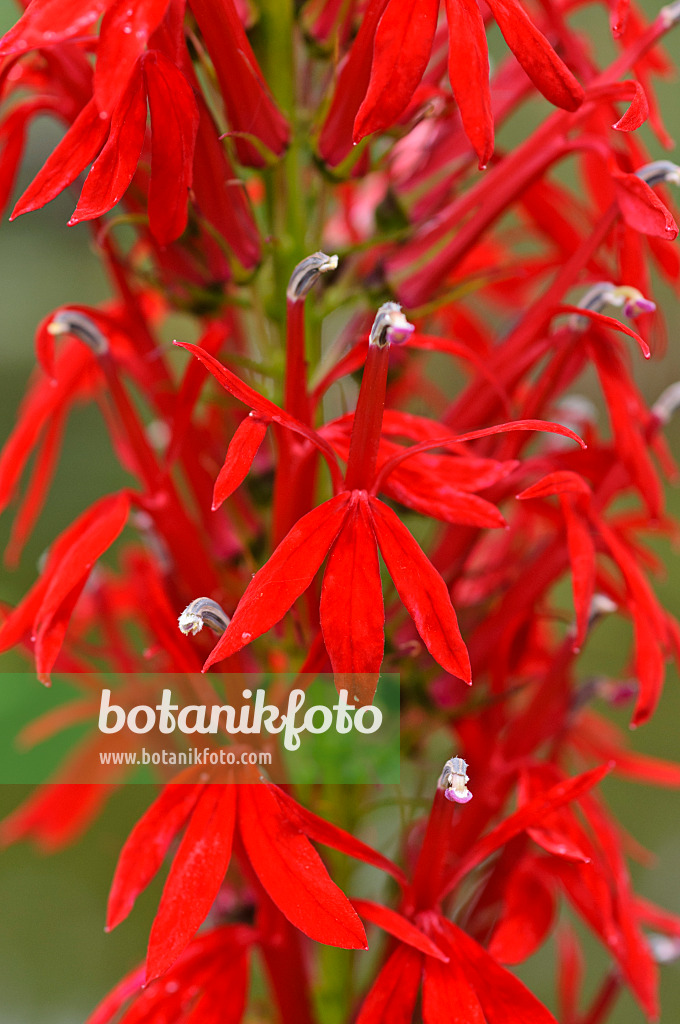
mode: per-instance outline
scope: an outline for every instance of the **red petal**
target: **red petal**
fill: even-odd
[[[151,148],[151,174],[149,188],[149,223],[151,232],[161,245],[168,244],[178,238],[186,229],[188,196],[193,177],[194,154],[199,121],[199,111],[193,91],[181,71],[159,51],[152,51],[144,58],[144,71],[147,87],[152,129]]]
[[[513,813],[474,844],[470,852],[465,857],[446,886],[446,892],[450,891],[460,879],[492,853],[522,831],[541,825],[543,819],[553,811],[578,798],[598,783],[613,768],[611,763],[596,768],[557,784],[538,797],[533,799]]]
[[[133,3],[128,0],[114,0],[102,19],[97,50],[97,59],[94,74],[94,98],[99,109],[109,116],[113,112],[133,73],[138,59],[145,50],[149,38],[160,23],[170,0],[137,0]]]
[[[572,582],[574,603],[577,620],[577,631],[574,643],[576,648],[580,648],[585,640],[590,616],[590,609],[595,585],[596,563],[596,549],[588,520],[579,514],[574,502],[562,497],[562,508],[566,525],[569,554],[572,571]]]
[[[583,89],[553,49],[543,34],[538,30],[517,0],[488,0],[493,15],[507,43],[528,76],[544,96],[555,105],[570,111],[576,110],[582,103],[584,96]]]
[[[367,996],[356,1019],[356,1024],[411,1024],[420,984],[422,970],[421,956],[405,946],[400,946],[393,954],[381,970],[373,986]]]
[[[554,1017],[516,977],[504,969],[480,946],[469,936],[455,925],[447,921],[444,926],[451,937],[451,944],[460,958],[466,975],[474,988],[488,1024],[557,1024]]]
[[[429,958],[425,963],[425,973],[423,989],[423,1024],[440,1024],[444,1021],[448,1024],[487,1024],[479,1000],[455,951],[451,949],[448,964],[444,965]]]
[[[43,573],[19,604],[9,615],[0,628],[0,653],[15,645],[31,627],[42,605],[45,595],[52,580],[52,573],[57,570],[61,562],[94,521],[101,515],[105,515],[112,498],[110,496],[98,501],[85,512],[55,540],[51,547]]]
[[[210,354],[197,346],[186,343],[174,342],[180,347],[184,348],[196,356],[224,388],[237,399],[261,414],[265,418],[277,423],[306,438],[323,454],[326,459],[333,478],[334,484],[338,485],[341,481],[338,465],[334,453],[327,443],[317,432],[301,423],[282,409],[248,386]]]
[[[173,840],[184,824],[200,795],[201,787],[188,785],[168,785],[135,825],[120,853],[110,891],[107,910],[107,930],[111,930],[127,917],[137,897],[147,886],[160,868]]]
[[[577,473],[567,470],[561,470],[549,474],[517,495],[518,499],[523,500],[544,497],[561,494],[572,494],[583,495],[589,499],[592,492],[586,481]]]
[[[220,888],[230,860],[236,807],[236,786],[214,784],[205,787],[200,795],[168,876],[151,932],[147,956],[147,983],[160,975],[177,959],[207,915]]]
[[[109,120],[100,118],[95,102],[91,100],[83,109],[68,130],[66,134],[49,156],[41,169],[17,202],[10,218],[11,220],[22,214],[41,208],[64,190],[92,161],[102,148],[109,130]]]
[[[55,45],[78,33],[96,21],[111,0],[89,0],[85,3],[81,0],[32,0],[21,18],[5,35],[0,41],[0,55],[9,54],[19,54],[31,49]]]
[[[645,358],[650,358],[650,350],[648,344],[640,335],[618,319],[607,316],[594,310],[584,309],[580,307],[567,304],[563,304],[557,308],[556,313],[563,312],[568,312],[579,315],[591,320],[600,325],[614,329],[632,338],[638,343]]]
[[[627,224],[638,232],[663,239],[671,240],[677,237],[678,228],[670,212],[645,181],[635,174],[622,172],[613,162],[609,167],[615,183],[617,201],[623,217]]]
[[[341,890],[332,882],[320,858],[305,836],[283,815],[276,797],[266,785],[239,786],[239,821],[242,839],[251,865],[268,894],[289,921],[311,938],[330,945],[354,949],[367,949],[364,930],[359,919]]]
[[[245,190],[225,152],[223,144],[218,138],[218,131],[210,112],[202,97],[199,93],[197,97],[200,116],[193,169],[195,204],[197,211],[222,237],[238,262],[245,270],[251,270],[258,264],[261,254],[260,237]],[[210,265],[215,264],[220,274],[230,276],[229,263],[225,256],[224,247],[216,242],[208,231],[203,231],[203,243],[211,261]]]
[[[556,905],[552,890],[540,873],[540,860],[527,858],[509,876],[503,896],[503,908],[488,948],[490,955],[506,964],[519,964],[534,953],[544,941],[554,921]]]
[[[247,474],[266,434],[268,421],[252,413],[239,425],[229,445],[224,463],[215,483],[211,509],[217,510],[226,499],[240,486]]]
[[[281,155],[286,147],[290,134],[286,120],[276,106],[261,72],[232,0],[191,0],[191,7],[214,65],[231,128],[236,132],[254,136],[275,155]],[[267,162],[260,150],[245,138],[235,138],[234,143],[240,161],[250,166],[263,167]]]
[[[376,925],[406,944],[421,952],[442,962],[448,962],[449,959],[430,938],[410,921],[395,911],[369,900],[355,899],[351,902],[359,914],[370,922]]]
[[[313,510],[299,520],[277,548],[268,561],[252,579],[241,599],[229,625],[205,663],[204,671],[216,662],[232,655],[265,632],[281,619],[295,601],[309,586],[340,530],[347,514],[349,492],[344,492]]]
[[[472,144],[479,159],[480,167],[485,167],[492,155],[494,144],[494,129],[489,82],[489,63],[485,27],[477,0],[446,0],[446,7],[449,36],[449,77],[466,135]]]
[[[72,590],[86,579],[94,563],[106,551],[119,535],[126,523],[130,506],[130,497],[126,491],[100,500],[97,504],[96,513],[90,517],[86,527],[76,539],[49,573],[49,583],[43,600],[36,618],[36,627],[50,618],[56,611]]]
[[[439,0],[390,0],[378,24],[374,41],[371,73],[366,95],[354,122],[354,143],[367,135],[391,126],[407,107],[427,67],[436,28]]]
[[[412,536],[393,511],[373,497],[370,504],[375,534],[383,558],[401,599],[406,607],[430,653],[445,670],[469,683],[471,675],[468,653],[459,631],[455,612],[445,583]]]
[[[358,32],[347,58],[341,67],[330,108],[319,137],[319,153],[329,165],[336,166],[342,162],[352,150],[352,131],[357,112],[366,94],[368,87],[374,39],[377,25],[387,4],[387,0],[370,0],[362,16]]]
[[[349,507],[347,518],[331,550],[324,576],[320,607],[320,614],[324,640],[334,672],[344,674],[367,674],[370,678],[352,682],[349,700],[363,704],[371,702],[376,687],[384,649],[384,614],[379,562],[375,538],[370,523],[370,514],[365,496],[358,499],[355,494]],[[347,688],[342,678],[336,678],[336,685]]]
[[[129,186],[136,170],[146,131],[147,103],[144,91],[141,70],[138,65],[113,115],[108,139],[86,178],[76,209],[69,221],[70,225],[102,216],[118,203]]]
[[[276,787],[270,788],[281,805],[287,817],[312,840],[335,849],[392,875],[401,887],[407,884],[403,872],[391,861],[344,830],[324,819],[319,817],[294,800],[282,790]]]

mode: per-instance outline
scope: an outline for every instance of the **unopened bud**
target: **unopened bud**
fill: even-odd
[[[304,299],[321,275],[338,267],[338,255],[329,256],[319,251],[303,259],[295,268],[290,278],[287,290],[287,299],[291,302],[296,302]]]
[[[466,785],[469,780],[467,773],[468,766],[464,759],[457,756],[447,761],[441,774],[438,786],[444,790],[444,795],[447,800],[458,803],[468,803],[472,798],[473,794],[468,790]]]
[[[74,310],[65,309],[58,312],[46,327],[47,332],[55,337],[70,334],[76,337],[89,347],[95,355],[100,356],[105,355],[109,349],[108,340],[93,320],[81,312]]]
[[[369,338],[369,343],[382,348],[389,344],[403,344],[415,330],[414,325],[410,324],[401,310],[401,306],[394,302],[387,302],[380,307],[376,315]]]
[[[201,631],[204,625],[208,626],[215,634],[222,635],[230,624],[230,618],[218,603],[208,597],[200,597],[191,602],[184,610],[178,618],[179,628],[184,635],[195,635]]]

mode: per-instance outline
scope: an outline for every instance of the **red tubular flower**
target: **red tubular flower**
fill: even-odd
[[[320,138],[320,154],[333,165],[340,163],[349,151],[345,140],[351,116],[353,120],[353,142],[392,126],[409,104],[429,62],[438,16],[439,0],[428,0],[425,4],[399,0],[373,0],[339,79],[333,103]],[[449,29],[449,75],[464,127],[482,166],[486,166],[493,150],[493,124],[489,86],[489,66],[483,20],[475,0],[445,0]],[[537,88],[554,104],[568,110],[578,109],[584,95],[581,87],[517,0],[499,2],[493,1],[491,10],[511,50]]]

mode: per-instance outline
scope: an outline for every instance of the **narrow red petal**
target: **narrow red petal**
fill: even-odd
[[[151,932],[147,956],[147,983],[166,971],[182,952],[206,917],[218,892],[230,861],[236,808],[236,786],[213,784],[205,787],[200,795],[168,876]]]
[[[194,155],[199,121],[199,111],[193,91],[181,71],[159,51],[150,51],[144,59],[144,72],[147,88],[152,130],[151,147],[151,174],[149,188],[149,224],[151,232],[160,244],[165,245],[175,240],[184,232],[187,223],[189,190],[193,180]]]
[[[479,159],[480,167],[485,167],[493,154],[494,140],[494,128],[489,83],[489,62],[485,26],[477,0],[446,0],[446,7],[449,36],[449,77],[466,135],[472,144]]]
[[[355,899],[351,902],[359,914],[364,918],[413,948],[441,962],[448,962],[449,959],[429,937],[404,916],[389,908],[368,900],[360,899]]]
[[[443,964],[430,958],[425,961],[425,971],[423,989],[423,1024],[440,1024],[445,1021],[449,1024],[486,1024],[486,1020],[475,991],[456,952],[451,951],[448,964]]]
[[[383,657],[384,645],[384,614],[379,562],[375,537],[370,524],[370,514],[365,496],[355,496],[350,505],[346,520],[331,550],[324,576],[320,607],[320,615],[325,645],[335,673],[369,675],[359,694],[354,683],[349,698],[363,704],[371,702]],[[336,678],[336,684],[341,688],[344,680]]]
[[[330,878],[320,858],[308,840],[282,812],[276,797],[265,784],[239,787],[239,823],[244,846],[253,869],[270,897],[289,921],[311,938],[330,945],[353,949],[367,949],[364,928],[348,900]]]
[[[94,78],[94,98],[100,110],[111,115],[129,82],[138,59],[145,50],[149,38],[159,25],[170,0],[136,0],[135,4],[126,0],[114,0],[103,17],[100,29]]]
[[[109,895],[106,926],[108,931],[115,928],[130,912],[138,895],[144,890],[160,868],[173,840],[186,821],[200,795],[201,787],[189,785],[168,785],[135,825],[120,853]]]
[[[538,999],[513,975],[500,966],[482,947],[456,925],[447,921],[444,926],[451,937],[451,944],[458,954],[466,975],[474,988],[488,1024],[557,1024],[554,1017]]]
[[[643,234],[668,240],[676,239],[678,232],[678,227],[670,212],[647,183],[635,174],[622,172],[616,165],[610,164],[610,171],[614,179],[617,200],[623,217],[627,224],[635,230]]]
[[[493,15],[507,43],[528,76],[544,96],[555,105],[570,111],[577,110],[584,98],[583,89],[563,62],[557,55],[545,37],[535,26],[518,0],[488,0]]]
[[[4,36],[0,41],[0,55],[23,53],[31,49],[55,45],[75,35],[96,21],[111,0],[89,0],[85,3],[81,0],[32,0],[19,20]]]
[[[239,425],[229,445],[224,463],[215,483],[211,509],[217,510],[226,499],[240,486],[247,474],[266,434],[268,421],[252,413]]]
[[[77,177],[95,158],[104,144],[109,130],[109,119],[100,117],[95,103],[92,99],[83,109],[60,142],[47,159],[39,172],[17,202],[11,215],[11,219],[40,208],[52,200],[73,182]]]
[[[540,861],[528,859],[510,874],[503,896],[503,908],[488,948],[489,954],[505,964],[519,964],[532,955],[545,940],[553,924],[555,917],[556,904],[552,889],[540,873]]]
[[[297,802],[284,791],[276,787],[270,788],[283,808],[287,817],[303,831],[312,840],[337,850],[388,873],[403,887],[407,884],[403,871],[387,858],[349,833],[328,821],[319,817]]]
[[[78,204],[68,224],[74,224],[101,216],[114,207],[120,200],[129,186],[136,170],[146,131],[147,111],[147,102],[144,90],[141,70],[138,65],[112,117],[109,136],[100,154],[95,161],[85,181]]]
[[[309,586],[340,530],[346,517],[349,494],[344,492],[313,510],[298,521],[274,552],[268,561],[252,579],[240,601],[229,626],[206,661],[204,669],[236,652],[268,630],[281,619],[295,601]]]
[[[406,946],[400,946],[391,956],[378,975],[361,1008],[355,1024],[411,1024],[419,989],[422,972],[422,956]]]
[[[439,0],[390,0],[378,24],[375,36],[371,72],[367,92],[354,123],[354,142],[358,141],[367,135],[391,126],[405,110],[422,78],[429,60],[436,28]]]
[[[401,599],[407,609],[430,653],[445,670],[469,683],[471,676],[469,657],[458,627],[456,615],[445,583],[410,533],[391,509],[376,498],[372,498],[370,504],[375,534],[383,558]]]

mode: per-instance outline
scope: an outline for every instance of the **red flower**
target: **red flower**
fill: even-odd
[[[389,128],[407,109],[428,65],[437,26],[439,0],[371,0],[352,48],[340,73],[332,105],[320,137],[319,148],[324,159],[335,165],[345,158],[351,146],[369,134]],[[493,122],[489,84],[489,65],[483,17],[476,0],[445,0],[449,29],[449,77],[465,130],[479,158],[480,166],[486,166],[493,152]],[[554,104],[568,110],[575,110],[583,100],[584,91],[517,0],[492,0],[491,10],[509,46],[537,88]]]
[[[230,657],[275,625],[308,587],[328,555],[321,598],[320,615],[324,641],[340,689],[345,675],[354,675],[350,698],[361,703],[372,700],[384,654],[384,619],[378,548],[399,594],[430,654],[449,673],[471,683],[470,663],[445,582],[394,512],[374,495],[384,479],[407,458],[440,446],[513,429],[545,429],[578,439],[572,432],[558,425],[527,421],[495,427],[458,438],[437,438],[401,451],[377,469],[390,341],[413,330],[394,303],[388,303],[378,312],[371,333],[362,388],[354,419],[343,489],[328,501],[302,516],[249,584],[229,623],[203,668]],[[233,440],[227,458],[230,486],[240,480],[261,441],[263,420],[277,422],[311,441],[325,456],[338,482],[338,466],[321,437],[248,388],[212,357],[196,346],[182,345],[197,356],[224,387],[255,410],[260,418],[244,420],[238,440]],[[447,493],[414,494],[413,506],[429,514],[456,520],[456,514],[445,507]],[[467,505],[479,516],[475,496],[455,491],[454,505]],[[404,487],[405,498],[409,504],[410,491]]]

